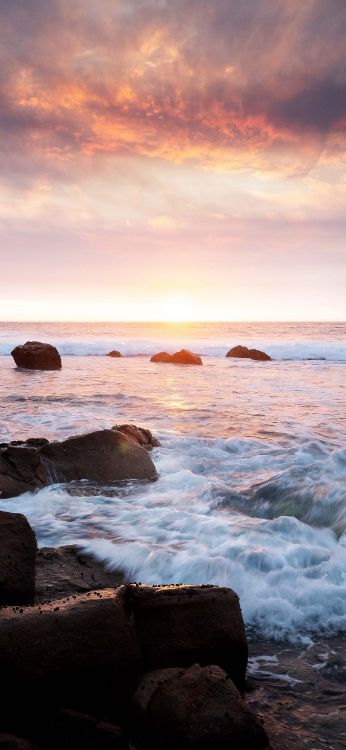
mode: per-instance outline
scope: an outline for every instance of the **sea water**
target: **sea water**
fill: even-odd
[[[162,443],[151,454],[160,476],[156,483],[128,483],[112,488],[81,488],[77,495],[64,485],[57,485],[13,499],[0,501],[0,508],[25,513],[36,532],[39,545],[77,544],[115,568],[123,569],[128,579],[149,583],[213,583],[230,586],[237,591],[250,635],[307,642],[317,635],[337,633],[346,629],[346,323],[246,323],[156,324],[114,323],[4,323],[0,325],[0,441],[38,436],[57,439],[126,422],[150,428]],[[56,343],[63,357],[63,370],[52,372],[18,370],[9,354],[14,346],[29,339]],[[161,350],[172,352],[185,346],[203,356],[203,368],[149,363],[150,355]],[[226,359],[226,351],[237,343],[263,349],[274,358],[273,362]],[[125,356],[117,360],[104,356],[110,349],[119,349]]]

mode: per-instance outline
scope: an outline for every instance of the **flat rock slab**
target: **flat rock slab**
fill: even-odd
[[[47,547],[39,549],[37,554],[35,602],[40,603],[68,597],[72,594],[77,594],[97,589],[116,588],[125,582],[123,573],[119,571],[109,572],[103,564],[89,555],[82,553],[76,546],[68,545],[56,548]]]

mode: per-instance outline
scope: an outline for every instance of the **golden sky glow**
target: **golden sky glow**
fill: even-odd
[[[116,0],[74,0],[0,0],[2,19],[1,37],[0,178],[0,319],[245,320],[306,319],[344,319],[346,276],[345,243],[345,146],[346,102],[344,49],[346,9],[344,0],[242,0]]]

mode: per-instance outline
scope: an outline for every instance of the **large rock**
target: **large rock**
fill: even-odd
[[[158,447],[161,445],[158,439],[154,437],[149,429],[142,428],[132,424],[124,424],[120,425],[115,425],[112,429],[120,432],[124,434],[136,443],[147,450],[151,451],[153,447]]]
[[[21,444],[4,444],[0,449],[0,498],[8,498],[57,482],[66,482],[84,479],[104,484],[127,480],[153,480],[157,478],[155,467],[148,453],[149,448],[159,443],[152,436],[150,432],[132,425],[124,425],[121,432],[114,428],[110,430],[102,430],[70,438],[64,441],[50,443],[43,439],[31,439]]]
[[[102,483],[127,480],[153,480],[157,478],[155,467],[147,451],[141,447],[135,445],[133,441],[119,431],[110,429],[94,432],[79,436],[69,438],[62,442],[51,443],[42,447],[39,451],[41,463],[45,466],[47,483],[87,479]]]
[[[45,370],[56,370],[61,368],[61,358],[57,348],[49,344],[35,341],[27,341],[24,345],[20,345],[14,348],[11,353],[17,366],[21,368]]]
[[[247,358],[258,361],[270,361],[273,359],[269,355],[262,351],[255,349],[249,349],[244,346],[238,345],[229,350],[225,357],[242,358]]]
[[[118,358],[122,357],[122,354],[117,350],[112,350],[106,355],[109,357],[114,358]]]
[[[108,701],[113,703],[128,695],[141,671],[141,661],[133,615],[128,605],[126,587],[122,586],[116,589],[89,592],[47,604],[23,608],[5,608],[0,614],[0,670],[3,682],[6,687],[6,700],[9,706],[17,705],[17,698],[25,701],[28,695],[46,697],[52,702],[78,709],[82,705],[84,711]]]
[[[84,553],[74,545],[68,545],[56,548],[45,547],[38,550],[36,568],[35,603],[63,598],[73,594],[85,592],[97,589],[114,588],[125,582],[124,574],[120,570],[112,571],[107,570],[105,565],[95,559],[90,555]]]
[[[247,660],[247,644],[244,625],[237,595],[230,589],[213,586],[138,586],[132,584],[128,587],[131,592],[143,658],[147,669],[151,669],[174,666],[188,666],[197,662],[202,665],[217,664],[226,670],[236,684],[240,687],[244,685]]]
[[[161,352],[151,357],[151,362],[158,362],[175,364],[194,365],[202,365],[203,363],[201,357],[197,355],[186,349],[183,349],[171,355],[166,352]]]
[[[248,707],[231,680],[227,678],[226,673],[218,666],[202,667],[196,664],[187,669],[169,669],[150,672],[141,680],[134,696],[135,718],[135,732],[144,750],[216,750],[263,750],[268,747],[268,739],[264,730],[255,715]]]
[[[26,518],[20,514],[0,511],[0,605],[17,604],[30,604],[34,601],[35,581],[35,571],[37,547],[35,535]]]

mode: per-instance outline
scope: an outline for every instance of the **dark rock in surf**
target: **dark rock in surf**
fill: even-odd
[[[248,651],[244,625],[237,595],[230,589],[213,586],[137,586],[133,584],[128,587],[132,594],[133,604],[144,663],[147,669],[153,669],[174,666],[189,666],[197,662],[202,665],[217,664],[225,670],[240,688],[244,685]]]
[[[22,514],[0,511],[0,606],[7,605],[17,605],[32,604],[34,600],[35,582],[35,573],[37,546],[35,534],[27,520]]]
[[[272,361],[272,359],[269,355],[262,351],[255,349],[249,349],[244,346],[239,345],[229,350],[225,357],[242,358],[246,358],[258,361]]]
[[[164,747],[169,750],[231,750],[264,750],[269,747],[268,739],[260,722],[241,697],[235,686],[220,667],[214,665],[202,667],[196,664],[187,669],[179,668],[165,669],[147,673],[140,682],[134,696],[134,730],[143,750],[160,750]]]
[[[77,547],[73,545],[69,545],[56,548],[45,547],[38,550],[36,568],[35,604],[49,600],[53,600],[97,589],[115,588],[125,582],[124,574],[120,570],[109,571],[103,563],[98,561],[90,555],[84,553]]]
[[[195,354],[188,350],[183,349],[171,355],[166,352],[161,352],[151,357],[151,362],[158,362],[175,364],[194,365],[202,365],[203,363],[201,358],[199,355]]]
[[[158,447],[161,445],[158,439],[154,437],[149,429],[142,428],[132,424],[124,424],[122,425],[115,425],[112,429],[120,432],[124,434],[131,439],[136,443],[142,447],[150,451],[153,447]]]
[[[150,361],[156,363],[171,363],[172,361],[172,355],[171,355],[166,352],[159,352],[151,357]]]
[[[107,356],[113,358],[119,358],[123,356],[120,352],[116,350],[113,350],[106,355]]]
[[[49,344],[35,341],[29,341],[22,345],[18,346],[13,349],[11,354],[17,366],[18,367],[27,369],[50,370],[56,370],[60,369],[62,365],[60,355],[56,347]]]
[[[69,438],[65,441],[49,443],[43,439],[33,439],[18,445],[5,444],[0,450],[0,498],[14,497],[28,491],[32,491],[56,482],[67,482],[85,479],[102,484],[128,480],[153,480],[157,478],[156,469],[148,453],[149,447],[158,444],[149,431],[139,428],[136,440],[135,438],[135,426],[130,425],[132,432],[131,437],[124,431],[114,429],[97,431],[83,435]]]

